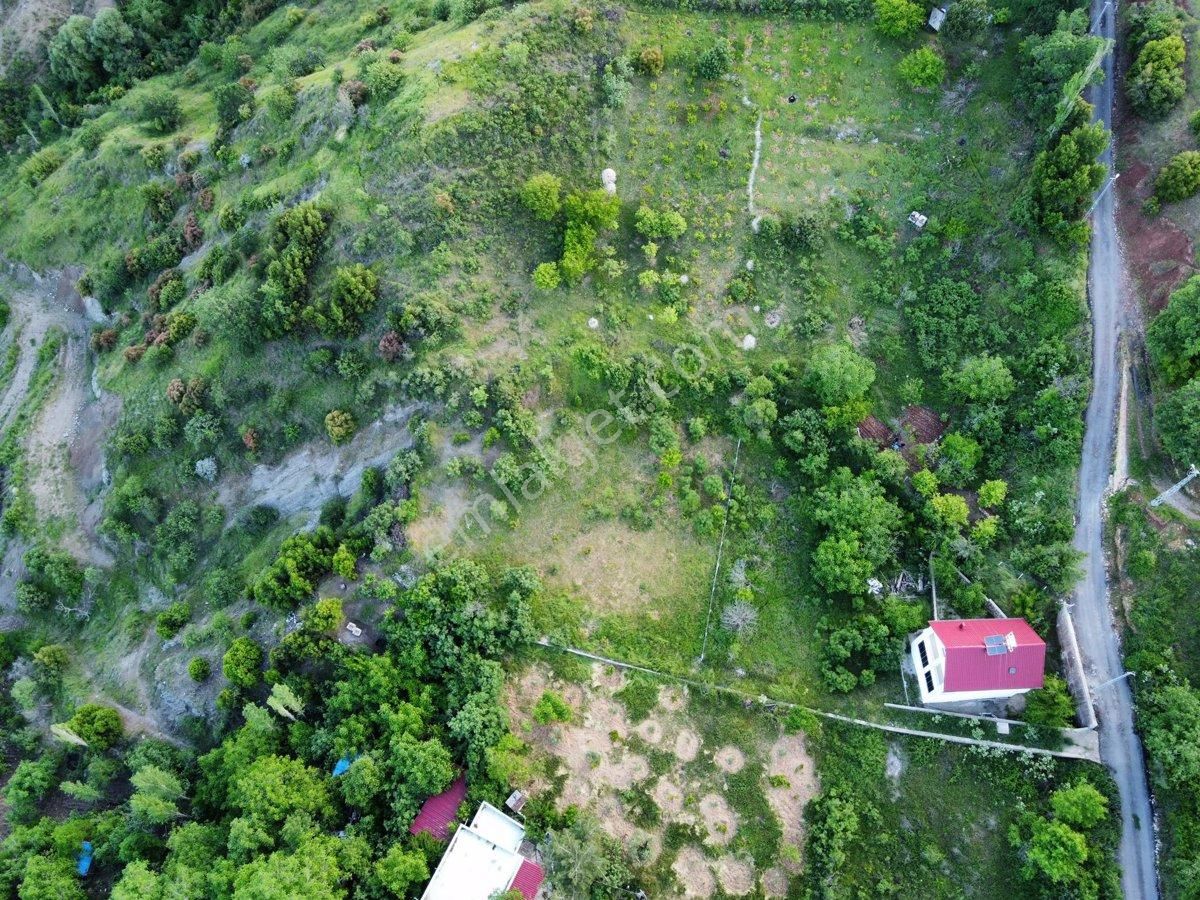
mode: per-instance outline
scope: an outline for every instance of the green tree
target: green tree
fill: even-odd
[[[569,722],[572,717],[572,710],[569,704],[557,693],[550,691],[545,691],[534,706],[531,714],[538,724],[547,725],[557,722]]]
[[[539,264],[535,269],[532,277],[534,285],[540,290],[547,291],[552,291],[560,286],[562,280],[558,263],[550,261]]]
[[[1038,819],[1033,824],[1032,835],[1026,850],[1027,866],[1053,883],[1060,885],[1066,885],[1078,880],[1084,863],[1089,858],[1086,838],[1062,822]]]
[[[62,857],[34,855],[29,858],[25,865],[20,887],[15,894],[20,900],[84,900],[86,895],[80,886],[71,861]]]
[[[993,509],[1003,504],[1007,496],[1008,486],[1005,481],[996,479],[983,482],[980,486],[978,492],[978,501],[981,508],[988,509]]]
[[[986,404],[1005,401],[1011,396],[1015,388],[1015,380],[1003,359],[985,353],[964,360],[958,370],[947,372],[944,379],[953,396],[961,402]]]
[[[132,813],[139,820],[153,826],[164,825],[179,816],[178,802],[184,795],[185,787],[180,778],[173,773],[156,765],[145,765],[134,773],[131,780],[134,790],[129,802]]]
[[[731,69],[734,55],[732,46],[727,39],[722,38],[717,40],[714,44],[700,54],[696,61],[695,70],[698,77],[707,80],[715,80],[727,74]]]
[[[315,633],[326,634],[333,632],[341,625],[344,617],[342,601],[338,598],[323,598],[301,612],[301,621],[305,629]]]
[[[844,342],[819,346],[809,358],[806,369],[806,382],[823,406],[838,406],[862,398],[875,380],[876,372],[874,364],[868,359],[859,355],[849,344]]]
[[[222,667],[224,675],[230,682],[243,688],[253,687],[259,680],[264,656],[261,646],[247,636],[235,639],[223,657]]]
[[[148,89],[140,96],[137,107],[139,119],[146,124],[151,132],[159,134],[167,134],[175,130],[183,120],[182,108],[178,97],[171,91],[162,87],[154,87]]]
[[[1190,463],[1200,460],[1200,374],[1182,387],[1166,396],[1156,407],[1154,417],[1165,450],[1179,462]]]
[[[946,39],[954,41],[972,42],[977,40],[984,34],[990,23],[992,14],[987,0],[957,0],[947,8],[945,21],[940,32]]]
[[[1132,106],[1143,117],[1153,119],[1161,118],[1173,109],[1185,95],[1186,89],[1183,67],[1186,54],[1186,46],[1181,35],[1173,34],[1157,40],[1151,40],[1142,47],[1126,77],[1126,90]]]
[[[956,432],[951,432],[944,437],[938,448],[937,459],[937,474],[941,480],[956,487],[963,488],[973,478],[974,472],[982,458],[982,448],[974,439]]]
[[[1166,785],[1185,794],[1195,793],[1195,785],[1200,784],[1200,695],[1185,682],[1167,685],[1154,691],[1149,697],[1145,742],[1148,753],[1160,769],[1159,780]]]
[[[305,841],[292,852],[277,852],[256,859],[239,869],[234,879],[233,900],[294,900],[299,897],[308,900],[342,900],[347,895],[341,883],[346,877],[339,863],[339,840],[330,836],[314,836]]]
[[[3,790],[3,795],[8,807],[8,818],[15,823],[26,823],[37,818],[41,801],[53,786],[55,772],[57,767],[56,760],[50,756],[44,756],[36,760],[22,760],[17,765]]]
[[[91,42],[91,20],[81,15],[71,15],[59,28],[47,46],[47,59],[51,74],[76,97],[82,96],[98,86],[101,80],[100,61]]]
[[[113,886],[110,900],[161,900],[164,888],[162,878],[150,869],[149,865],[143,860],[135,860],[124,868],[120,878]]]
[[[607,894],[609,889],[619,887],[628,879],[628,872],[621,860],[620,847],[602,831],[595,819],[587,815],[581,815],[567,827],[553,831],[547,844],[545,859],[547,874],[558,892],[567,897],[588,897]]]
[[[1155,195],[1161,202],[1171,202],[1186,199],[1195,195],[1200,188],[1200,151],[1189,151],[1178,152],[1163,168],[1156,177],[1154,185]]]
[[[332,570],[341,577],[352,581],[357,579],[357,557],[348,547],[343,543],[338,546],[332,558]]]
[[[1040,225],[1063,245],[1077,245],[1086,239],[1087,224],[1080,221],[1091,202],[1093,194],[1103,183],[1107,169],[1097,158],[1109,143],[1109,135],[1102,122],[1077,127],[1061,136],[1054,145],[1036,156],[1030,177],[1036,216]]]
[[[67,724],[68,728],[88,743],[94,750],[105,751],[120,742],[124,736],[123,725],[118,710],[99,704],[86,704],[78,709]]]
[[[1043,687],[1028,694],[1024,716],[1025,721],[1032,725],[1050,728],[1068,727],[1075,719],[1075,705],[1065,681],[1056,675],[1049,674],[1045,676]]]
[[[946,64],[944,58],[932,48],[923,47],[909,53],[900,61],[897,71],[901,78],[915,89],[932,89],[941,84],[946,75]]]
[[[208,680],[211,676],[212,669],[210,661],[206,657],[200,656],[195,656],[189,661],[187,670],[190,678],[195,682],[202,683]]]
[[[930,507],[934,518],[942,527],[955,532],[960,530],[966,526],[969,518],[969,509],[965,500],[957,494],[937,494],[930,499]]]
[[[406,851],[401,844],[394,844],[375,864],[376,875],[385,888],[398,897],[405,896],[409,888],[428,879],[430,875],[424,854],[416,850]]]
[[[1051,796],[1051,805],[1057,818],[1069,825],[1084,829],[1090,829],[1106,819],[1108,815],[1108,799],[1092,784],[1081,779],[1073,785],[1056,790]]]
[[[1157,315],[1147,331],[1147,343],[1155,363],[1169,384],[1178,385],[1200,374],[1200,276],[1193,276],[1173,292],[1167,307]],[[1198,155],[1197,171],[1200,180],[1200,155]]]
[[[520,191],[521,201],[538,220],[549,221],[557,216],[562,206],[561,199],[562,182],[558,176],[543,172],[534,175],[525,181]]]
[[[341,444],[350,440],[357,428],[357,424],[353,416],[350,412],[338,409],[334,409],[327,414],[324,421],[327,433],[331,441],[335,444]]]
[[[875,22],[880,33],[890,38],[906,38],[915,34],[925,22],[926,12],[923,6],[909,0],[874,0]]]
[[[55,684],[59,681],[69,665],[70,659],[69,651],[64,646],[57,644],[46,644],[34,653],[33,661],[38,681],[43,684]]]

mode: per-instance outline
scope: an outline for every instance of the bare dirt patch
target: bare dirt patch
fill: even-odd
[[[715,892],[716,881],[708,862],[701,850],[693,846],[688,846],[680,850],[672,866],[672,870],[683,887],[685,897],[708,898]]]
[[[687,702],[686,688],[675,686],[663,686],[659,691],[657,704],[663,709],[669,712],[681,712],[686,708]]]
[[[784,843],[799,847],[803,845],[804,830],[803,811],[806,804],[819,793],[819,784],[813,759],[808,752],[804,735],[782,735],[769,749],[766,771],[770,783],[766,791],[766,799],[781,822]]]
[[[658,781],[652,791],[652,797],[664,816],[677,816],[682,812],[684,805],[684,795],[678,784],[670,776],[662,776]]]
[[[674,754],[682,762],[689,762],[696,758],[700,748],[700,739],[696,733],[688,729],[684,729],[677,734],[674,744]]]
[[[761,885],[764,896],[768,898],[782,898],[788,895],[788,874],[782,869],[777,867],[766,870],[763,874],[761,880]]]
[[[714,756],[714,761],[718,768],[728,774],[733,774],[741,770],[746,762],[744,753],[736,746],[729,745],[718,750]]]
[[[750,893],[754,888],[754,868],[752,862],[732,855],[725,855],[716,863],[716,873],[722,889],[725,893],[734,896],[742,896]]]
[[[710,793],[701,798],[699,808],[701,820],[708,834],[708,843],[720,846],[727,846],[732,840],[737,830],[738,824],[737,817],[722,794]]]
[[[643,721],[636,728],[636,733],[644,740],[648,743],[656,745],[663,739],[663,726],[656,720],[651,718]]]
[[[1117,185],[1120,202],[1117,206],[1117,222],[1126,254],[1126,261],[1140,288],[1143,299],[1152,311],[1159,311],[1165,306],[1172,290],[1195,269],[1192,241],[1187,232],[1165,214],[1148,219],[1140,209],[1153,190],[1153,170],[1140,160],[1134,160],[1124,171]]]

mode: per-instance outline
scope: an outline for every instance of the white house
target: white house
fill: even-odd
[[[936,620],[911,640],[910,651],[919,685],[922,704],[1005,698],[1043,687],[1046,645],[1023,618],[998,619]]]
[[[527,900],[535,900],[544,877],[542,869],[533,861],[526,858],[520,853],[526,831],[521,824],[488,803],[483,802],[469,825],[464,825],[455,830],[446,851],[422,896],[422,900],[486,900],[496,894],[515,889]]]

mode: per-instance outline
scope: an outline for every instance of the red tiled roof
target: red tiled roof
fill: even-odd
[[[544,879],[544,873],[540,866],[528,860],[523,860],[510,888],[520,891],[525,900],[534,900]]]
[[[466,795],[467,785],[464,777],[459,776],[447,790],[426,800],[410,828],[411,834],[427,833],[439,840],[446,841],[449,837],[449,826],[455,819],[456,814]]]
[[[946,692],[1037,689],[1043,687],[1046,644],[1023,618],[1004,619],[939,620],[930,622],[930,626],[946,649],[944,688]],[[992,656],[987,655],[985,637],[1005,636],[1011,633],[1015,639],[1015,648]]]

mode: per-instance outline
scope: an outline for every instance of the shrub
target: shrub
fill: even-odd
[[[664,69],[664,55],[662,49],[657,46],[643,48],[638,57],[638,69],[648,76],[657,77]]]
[[[883,35],[893,38],[904,38],[915,34],[924,22],[926,13],[924,8],[911,0],[874,0],[875,18],[876,27]]]
[[[547,725],[558,722],[570,722],[572,715],[572,710],[569,704],[559,695],[551,691],[545,691],[532,709],[532,716],[535,722],[542,725]]]
[[[940,34],[951,41],[973,41],[979,38],[987,29],[992,12],[989,8],[988,0],[957,0],[948,7],[945,21]]]
[[[190,620],[192,611],[187,602],[179,601],[172,604],[156,617],[156,630],[159,636],[165,639],[173,638]]]
[[[561,277],[558,264],[552,261],[542,263],[537,266],[533,274],[533,283],[539,290],[550,291],[556,289],[561,283]]]
[[[214,99],[217,111],[218,123],[222,132],[228,132],[244,121],[250,118],[254,110],[254,95],[248,87],[240,82],[230,82],[218,88],[214,93]]]
[[[1077,245],[1085,241],[1088,233],[1086,224],[1080,221],[1091,201],[1092,194],[1103,184],[1106,168],[1097,159],[1108,143],[1109,135],[1102,123],[1081,125],[1067,132],[1049,149],[1038,154],[1035,159],[1031,175],[1034,208],[1038,223],[1063,245]]]
[[[1186,54],[1186,46],[1181,36],[1172,34],[1166,37],[1146,43],[1138,54],[1126,81],[1126,89],[1132,106],[1143,118],[1160,119],[1173,109],[1184,96],[1186,89],[1183,67]]]
[[[1189,129],[1194,137],[1200,138],[1200,109],[1196,109],[1188,118]]]
[[[525,182],[520,191],[521,202],[532,212],[535,217],[543,221],[551,221],[561,209],[561,178],[544,172],[532,176]]]
[[[189,661],[187,669],[189,677],[195,682],[200,683],[207,681],[211,676],[211,663],[207,658],[200,656],[196,656]]]
[[[945,78],[946,70],[945,59],[932,48],[924,47],[907,54],[899,63],[898,70],[900,77],[915,89],[929,89],[937,87]]]
[[[1171,202],[1185,199],[1195,195],[1200,189],[1200,151],[1183,151],[1171,159],[1157,175],[1154,185],[1155,195],[1161,202]]]
[[[106,130],[95,122],[88,122],[78,129],[77,136],[81,148],[86,153],[91,154],[100,147],[106,135]]]
[[[325,334],[351,336],[357,334],[360,329],[360,319],[376,305],[379,293],[379,281],[375,272],[360,264],[337,267],[327,301],[307,308],[303,313],[305,321]]]
[[[1160,433],[1164,449],[1175,459],[1185,463],[1200,459],[1200,374],[1177,390],[1171,393],[1156,406],[1154,419]]]
[[[357,560],[355,555],[345,543],[341,543],[333,555],[332,562],[333,571],[341,577],[352,581],[357,579],[357,571],[356,566]]]
[[[681,214],[674,210],[655,211],[643,204],[637,211],[635,217],[635,229],[645,237],[653,239],[672,239],[680,237],[687,230],[687,223]]]
[[[389,97],[398,91],[404,79],[404,74],[401,66],[383,57],[371,63],[366,68],[363,79],[373,100],[380,100]]]
[[[88,743],[90,747],[98,751],[105,751],[116,745],[124,736],[123,726],[119,713],[113,708],[97,704],[86,704],[78,709],[67,724],[68,728]]]
[[[21,179],[31,187],[36,187],[42,183],[64,163],[65,159],[57,147],[47,147],[34,154],[21,165],[20,170]]]
[[[246,688],[252,687],[259,681],[264,655],[262,647],[250,638],[240,637],[233,642],[223,657],[222,666],[223,673],[228,680],[239,687]]]
[[[349,440],[353,435],[357,427],[355,420],[350,412],[336,409],[328,413],[324,420],[327,433],[333,444],[340,444]]]
[[[147,125],[150,131],[160,134],[166,134],[175,130],[183,120],[182,108],[178,97],[171,91],[161,87],[149,88],[141,97],[137,107],[137,114],[140,121]]]
[[[1027,723],[1041,727],[1053,728],[1068,727],[1075,717],[1075,706],[1064,680],[1054,675],[1046,675],[1043,688],[1028,693],[1024,718]]]
[[[733,47],[727,39],[720,39],[700,55],[696,61],[695,72],[698,77],[707,80],[714,80],[728,73],[731,69],[733,58]]]

